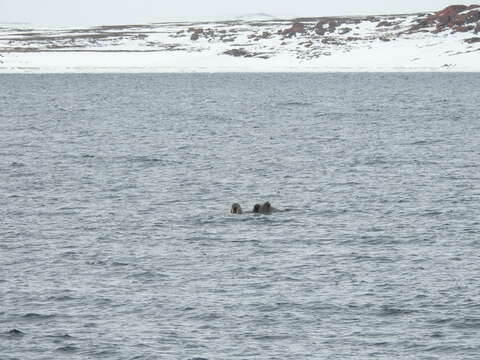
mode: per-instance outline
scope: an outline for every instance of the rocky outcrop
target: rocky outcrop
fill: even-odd
[[[473,5],[469,6],[461,5],[453,5],[418,20],[417,23],[410,28],[409,32],[412,33],[428,29],[428,30],[434,26],[433,33],[438,33],[449,29],[455,32],[467,32],[476,29],[480,23],[480,5]]]
[[[254,52],[253,53],[246,50],[242,48],[238,48],[234,49],[231,49],[224,52],[223,53],[223,54],[232,56],[236,57],[253,58],[253,57],[262,59],[266,59],[270,58],[270,55],[266,53]]]
[[[381,21],[379,22],[378,23],[376,27],[378,28],[379,27],[390,27],[395,25],[397,24],[389,21]]]
[[[352,31],[352,29],[348,27],[344,27],[344,28],[339,29],[339,34],[342,35],[346,34]]]
[[[472,37],[474,38],[469,38],[464,40],[466,43],[471,44],[477,43],[480,42],[480,37]]]
[[[203,29],[201,28],[190,28],[189,27],[188,32],[191,32],[192,34],[190,38],[190,39],[194,41],[198,40],[201,34],[203,34]]]
[[[254,55],[242,48],[238,48],[240,49],[233,49],[225,51],[224,54],[236,57],[251,57]]]
[[[334,33],[338,26],[339,26],[344,23],[344,22],[340,20],[330,19],[323,19],[318,22],[315,27],[315,33],[319,35],[325,35],[325,33]]]
[[[207,29],[190,27],[188,30],[188,32],[192,33],[190,39],[194,41],[198,40],[201,37],[208,38],[212,38],[216,36],[215,31],[211,29]],[[221,34],[219,33],[219,35],[223,35]]]
[[[318,22],[315,27],[314,30],[317,35],[324,36],[327,31],[328,30],[324,28],[324,23],[322,22]]]
[[[298,34],[302,34],[305,32],[305,28],[304,24],[299,22],[295,22],[291,27],[282,31],[281,34],[288,37],[292,37],[297,35]]]
[[[469,26],[457,26],[455,29],[456,32],[468,32],[474,30],[475,26],[471,25]]]

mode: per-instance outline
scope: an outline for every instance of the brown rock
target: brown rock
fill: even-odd
[[[414,25],[410,28],[410,32],[414,32],[424,28],[427,27],[432,26],[430,25],[434,22],[427,18],[426,19],[422,19],[418,20],[418,23]]]
[[[452,22],[456,25],[463,25],[468,24],[475,23],[480,20],[480,11],[478,10],[473,10],[465,14],[457,15]]]
[[[282,34],[287,36],[290,37],[298,35],[296,34],[301,34],[305,32],[305,29],[303,24],[299,22],[295,22],[292,26],[291,28],[286,29],[282,31]]]
[[[474,26],[472,25],[468,26],[458,26],[452,29],[456,32],[468,32],[474,30]]]
[[[320,20],[315,26],[314,30],[317,35],[319,35],[323,36],[326,32],[327,31],[324,27],[324,25],[328,24],[330,22],[327,20]]]
[[[480,42],[480,37],[472,37],[474,38],[470,38],[463,40],[467,43],[471,44]]]
[[[333,45],[343,45],[345,44],[339,41],[334,38],[325,37],[327,38],[323,38],[321,42],[324,44]]]
[[[387,21],[382,21],[378,23],[376,27],[386,27],[393,26],[394,24],[394,23]]]
[[[437,11],[437,16],[440,16],[446,14],[457,14],[464,11],[469,9],[470,8],[464,5],[451,5],[442,10],[438,12]]]
[[[436,17],[436,21],[445,26],[447,26],[454,21],[454,20],[458,13],[462,12],[468,9],[468,7],[464,5],[452,5],[438,12],[434,15]]]
[[[225,51],[224,54],[236,57],[252,57],[252,54],[250,53],[246,50],[242,48],[238,48],[240,49],[233,49]]]
[[[199,39],[200,35],[204,33],[203,29],[199,28],[194,28],[192,27],[188,29],[188,32],[192,32],[191,39],[191,40],[195,41]]]
[[[328,24],[328,31],[330,32],[334,32],[336,29],[338,25],[337,21],[330,21]]]
[[[436,24],[436,29],[432,33],[438,33],[448,28],[459,27],[479,21],[480,17],[480,5],[473,5],[468,7],[464,5],[453,5],[426,17],[417,20],[417,24],[412,26],[409,31],[412,32],[420,31],[425,28]],[[464,12],[469,9],[468,13],[460,14],[460,13]],[[460,31],[464,30],[462,27]]]
[[[317,28],[316,26],[315,31],[315,32],[317,35],[321,35],[321,36],[325,35],[325,34],[327,30],[322,27],[323,28]]]

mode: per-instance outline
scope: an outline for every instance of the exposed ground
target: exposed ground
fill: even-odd
[[[332,69],[336,68],[376,70],[410,68],[457,68],[464,70],[480,68],[480,52],[480,5],[455,5],[434,13],[425,13],[352,17],[314,17],[285,20],[268,20],[183,23],[166,23],[106,26],[78,29],[37,29],[0,27],[0,72],[13,72],[25,69],[36,69],[40,71],[98,68],[124,70],[139,68],[155,70],[168,69],[173,70],[246,68],[262,70],[287,68],[298,69]]]

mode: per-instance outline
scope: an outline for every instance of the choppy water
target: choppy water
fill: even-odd
[[[480,74],[192,74],[180,75],[0,75],[0,359],[479,359],[480,343]],[[247,209],[264,200],[292,211],[270,215],[229,215],[230,203],[238,201]]]

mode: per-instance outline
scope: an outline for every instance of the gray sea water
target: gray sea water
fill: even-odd
[[[479,359],[480,350],[480,74],[214,74],[124,75],[0,75],[0,359],[375,359]],[[274,206],[291,210],[270,215],[230,215],[230,203],[239,202],[246,210],[267,199]]]

